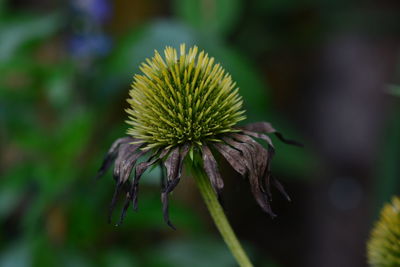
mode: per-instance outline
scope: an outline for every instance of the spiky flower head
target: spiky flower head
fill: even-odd
[[[270,164],[274,151],[271,139],[266,134],[273,133],[285,143],[298,144],[286,139],[267,122],[252,123],[238,128],[235,124],[244,119],[242,107],[242,100],[238,93],[238,89],[228,73],[203,51],[199,53],[197,47],[192,47],[186,53],[185,45],[181,45],[179,55],[175,49],[167,47],[164,52],[164,58],[156,51],[154,57],[141,65],[142,74],[134,76],[134,80],[128,101],[131,107],[127,109],[129,116],[128,123],[132,126],[128,131],[129,137],[117,139],[111,147],[97,175],[102,176],[115,160],[114,177],[117,183],[110,209],[110,217],[119,192],[124,186],[127,193],[120,221],[124,218],[127,209],[131,202],[135,209],[137,208],[139,181],[142,175],[149,167],[158,163],[166,169],[166,177],[162,176],[162,191],[161,196],[165,221],[172,227],[168,215],[168,196],[179,183],[184,161],[189,151],[197,157],[192,157],[192,166],[200,166],[208,177],[215,192],[220,197],[224,183],[219,172],[217,162],[214,157],[214,153],[219,152],[239,174],[248,178],[254,197],[263,210],[271,215],[275,216],[270,207],[271,184],[289,199],[280,182],[270,174]],[[254,140],[254,137],[266,141],[266,148]],[[137,164],[138,158],[148,156],[145,161]],[[133,179],[129,181],[133,169],[134,171]],[[194,162],[193,158],[197,158],[199,162]]]
[[[181,44],[179,53],[173,47],[166,47],[163,58],[156,50],[153,59],[148,59],[139,67],[143,74],[135,74],[129,100],[130,107],[127,111],[129,115],[128,123],[133,126],[128,130],[128,134],[146,144],[146,148],[156,148],[160,147],[167,148],[186,143],[200,146],[207,142],[218,141],[218,136],[224,133],[235,132],[234,125],[245,119],[242,108],[242,100],[238,93],[238,89],[230,76],[219,64],[215,64],[213,57],[209,57],[203,50],[199,54],[196,45],[186,53],[185,45]]]
[[[368,261],[371,267],[391,267],[400,266],[400,199],[397,197],[393,197],[392,202],[385,205],[381,212],[380,218],[372,231],[370,239],[367,246],[368,250]]]

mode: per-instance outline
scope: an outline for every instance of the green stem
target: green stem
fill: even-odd
[[[242,247],[238,240],[227,219],[221,206],[218,201],[216,194],[213,189],[205,173],[201,171],[197,170],[194,174],[195,179],[202,196],[214,221],[214,222],[228,247],[238,263],[242,267],[251,267],[253,266]]]

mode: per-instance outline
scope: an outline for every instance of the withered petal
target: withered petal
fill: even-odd
[[[132,144],[126,143],[128,144],[122,144],[118,152],[118,155],[115,161],[114,168],[113,177],[115,181],[120,181],[127,182],[125,181],[129,178],[131,171],[131,170],[137,159],[147,151],[140,151],[139,148],[140,148],[142,144]]]
[[[104,175],[104,174],[109,168],[112,164],[117,155],[119,147],[122,144],[132,142],[136,139],[129,137],[124,137],[118,139],[112,144],[105,157],[100,168],[99,169],[95,179],[97,179]]]
[[[259,178],[252,175],[250,176],[249,177],[249,181],[252,192],[254,197],[261,208],[273,218],[276,217],[276,213],[275,215],[270,205],[268,197],[265,192],[263,192],[259,183]]]
[[[239,151],[225,144],[219,143],[212,144],[218,151],[228,162],[233,168],[236,171],[243,176],[247,175],[246,174],[246,164],[241,155]]]
[[[120,172],[119,181],[123,183],[125,183],[129,178],[133,168],[134,168],[137,160],[146,153],[149,151],[137,151],[128,157],[124,160],[122,162],[120,166]]]
[[[268,151],[260,144],[255,141],[249,136],[241,134],[235,134],[237,133],[229,135],[231,136],[235,139],[241,142],[242,142],[250,153],[250,158],[252,159],[253,163],[253,168],[255,168],[256,176],[261,178],[264,173],[267,166],[268,165],[269,157]]]
[[[290,202],[291,200],[290,196],[289,196],[284,187],[278,179],[273,176],[271,176],[272,183],[274,184],[274,185],[283,196]]]
[[[111,223],[112,215],[113,212],[116,204],[117,197],[119,193],[120,189],[122,185],[122,183],[121,182],[117,182],[113,196],[109,207],[108,218],[108,222]]]
[[[256,122],[254,123],[250,123],[243,126],[238,127],[238,128],[254,132],[271,133],[275,133],[276,131],[269,122]]]
[[[180,157],[179,148],[180,147],[175,147],[177,148],[174,148],[167,158],[164,163],[164,165],[167,171],[167,184],[169,183],[177,177],[178,177],[179,157]]]
[[[169,226],[174,230],[176,230],[176,228],[172,223],[170,220],[169,215],[169,206],[168,193],[167,193],[163,191],[161,194],[161,200],[162,204],[163,216],[164,220],[167,224]]]
[[[252,136],[256,138],[262,139],[263,140],[267,142],[269,146],[272,146],[270,147],[274,148],[272,141],[269,136],[268,136],[264,134],[250,131],[246,130],[243,130],[242,132],[247,135]]]
[[[209,179],[214,190],[217,194],[218,195],[218,199],[221,200],[221,191],[223,188],[225,186],[218,168],[218,165],[211,151],[207,145],[203,145],[202,147],[203,167]]]
[[[236,141],[229,137],[224,138],[223,140],[232,146],[242,152],[245,161],[247,162],[246,165],[248,169],[248,177],[250,185],[253,195],[260,207],[272,217],[276,216],[273,212],[269,202],[269,197],[267,193],[263,189],[261,181],[266,170],[268,165],[269,156],[267,150],[248,136],[240,134],[231,134],[230,136],[237,140]]]
[[[283,142],[289,144],[298,146],[303,147],[303,144],[300,143],[292,140],[287,139],[279,132],[274,128],[273,128],[271,124],[267,122],[258,122],[254,123],[250,123],[244,126],[238,127],[240,129],[247,130],[253,132],[269,133],[273,133]]]
[[[131,185],[130,193],[130,197],[133,203],[133,209],[137,211],[138,198],[138,194],[139,182],[144,172],[151,166],[157,162],[160,158],[156,155],[154,153],[154,155],[150,157],[147,161],[143,162],[142,162],[135,167],[135,170],[134,179]]]
[[[168,157],[164,163],[167,171],[167,180],[162,189],[161,198],[163,209],[163,216],[165,221],[172,229],[176,230],[175,226],[171,223],[169,216],[169,203],[168,194],[173,191],[178,184],[180,180],[181,174],[182,172],[183,162],[189,150],[189,144],[184,144],[183,146],[175,148]]]
[[[156,152],[146,161],[139,164],[135,166],[134,179],[126,196],[126,197],[120,218],[120,220],[118,224],[122,224],[124,218],[126,214],[126,212],[129,207],[131,200],[133,203],[133,207],[135,211],[137,208],[137,198],[139,181],[144,172],[152,165],[156,163],[161,157],[167,153],[169,152],[167,151],[163,151],[158,157]]]

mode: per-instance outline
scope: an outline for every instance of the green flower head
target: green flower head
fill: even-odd
[[[164,167],[162,173],[166,170],[166,175],[162,175],[162,189],[161,196],[165,221],[172,227],[168,214],[168,196],[178,184],[180,180],[184,161],[188,153],[199,157],[191,157],[193,165],[200,166],[208,177],[214,191],[220,197],[224,183],[219,172],[217,162],[214,157],[215,152],[221,154],[238,173],[248,178],[252,192],[257,202],[266,213],[275,216],[270,207],[271,185],[275,187],[289,199],[281,184],[270,172],[270,162],[275,151],[271,139],[266,134],[273,133],[285,143],[298,144],[286,139],[267,122],[252,123],[241,127],[235,125],[245,119],[241,98],[237,88],[230,75],[218,64],[203,51],[198,53],[198,47],[193,47],[186,51],[185,46],[181,44],[179,54],[173,47],[167,47],[164,52],[164,58],[156,51],[154,57],[141,65],[142,74],[135,75],[128,101],[131,107],[126,110],[129,116],[127,123],[131,125],[127,137],[117,139],[111,147],[97,175],[101,177],[114,161],[114,178],[117,184],[110,208],[110,216],[116,202],[116,197],[123,188],[127,193],[120,221],[123,219],[130,204],[137,209],[139,182],[143,173],[151,166],[157,164]],[[266,148],[257,142],[255,138],[266,141]],[[137,163],[140,157],[146,157],[145,161]],[[133,170],[133,179],[129,179]]]
[[[400,199],[397,197],[393,197],[392,202],[385,205],[381,212],[380,218],[372,231],[371,237],[367,245],[368,251],[368,261],[371,267],[391,267],[400,266]]]
[[[162,147],[167,148],[186,143],[200,146],[206,142],[218,141],[218,135],[237,131],[232,127],[244,119],[242,107],[242,100],[238,93],[238,89],[230,76],[220,65],[214,63],[214,58],[210,57],[203,51],[199,53],[196,45],[186,53],[185,45],[181,44],[179,55],[173,47],[167,47],[164,52],[165,60],[156,50],[154,57],[142,64],[140,68],[143,74],[134,76],[134,80],[128,101],[131,107],[127,111],[129,115],[129,124],[133,126],[128,130],[128,134],[146,144],[146,148],[153,148]]]

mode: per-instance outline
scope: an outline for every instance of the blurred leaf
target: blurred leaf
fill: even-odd
[[[400,97],[400,85],[389,85],[387,89],[388,93],[391,95],[395,96]]]
[[[104,264],[101,266],[110,267],[132,267],[139,266],[138,262],[136,261],[131,252],[123,250],[111,250],[113,251],[108,251],[104,256],[103,260]]]
[[[20,190],[16,188],[7,187],[3,186],[0,190],[0,221],[4,217],[10,214],[12,211],[16,206],[18,202],[20,194],[19,194],[21,190]]]
[[[201,50],[204,50],[216,59],[216,62],[220,62],[227,71],[232,75],[233,79],[241,89],[240,93],[244,99],[247,115],[250,120],[256,120],[265,119],[268,105],[265,84],[260,74],[254,66],[243,56],[237,51],[232,49],[212,38],[207,38],[198,33],[192,31],[179,23],[172,21],[158,21],[147,26],[128,35],[120,41],[115,51],[105,65],[106,67],[102,76],[102,82],[104,90],[112,90],[115,88],[120,88],[128,91],[128,85],[132,80],[132,75],[139,72],[138,65],[148,57],[152,57],[155,49],[159,51],[163,51],[166,45],[178,48],[180,43],[186,43],[187,46],[198,45]]]
[[[220,62],[223,67],[231,74],[233,79],[237,84],[240,89],[239,93],[243,97],[244,103],[244,107],[248,121],[254,121],[265,120],[268,108],[268,99],[266,85],[257,69],[253,66],[249,60],[242,56],[240,52],[227,46],[213,40],[207,40],[205,39],[199,44],[201,49],[203,49],[217,60],[215,62]]]
[[[110,56],[109,60],[105,62],[103,72],[100,76],[102,78],[99,86],[106,95],[119,93],[114,89],[122,89],[126,90],[126,96],[129,88],[129,84],[131,83],[133,74],[139,72],[139,64],[149,57],[154,56],[154,50],[163,51],[166,45],[177,47],[182,43],[189,45],[193,45],[197,38],[195,33],[189,28],[179,23],[165,20],[159,20],[134,31],[128,34],[119,41],[114,51]]]
[[[0,44],[0,62],[4,63],[10,59],[17,51],[31,42],[42,39],[51,35],[60,27],[60,17],[56,14],[49,14],[51,15],[31,16],[13,16],[12,19],[3,19],[0,23]]]
[[[44,86],[47,90],[48,99],[54,108],[66,108],[72,99],[73,88],[72,88],[74,79],[73,74],[74,74],[73,69],[74,66],[66,64],[57,67],[57,68],[48,71],[48,75],[45,86]]]
[[[150,256],[148,264],[146,266],[154,266],[188,267],[186,266],[195,267],[202,267],[206,266],[213,267],[231,267],[236,266],[235,260],[233,258],[228,249],[225,245],[222,240],[208,239],[198,237],[194,239],[183,239],[168,241],[164,243]]]
[[[0,266],[3,267],[27,267],[32,266],[32,253],[31,248],[29,245],[29,243],[24,240],[20,240],[20,241],[14,243],[8,247],[0,253]]]
[[[240,12],[242,7],[242,2],[239,0],[175,0],[173,3],[174,10],[178,17],[182,19],[183,21],[206,34],[212,34],[219,38],[221,35],[225,35],[231,31],[235,23],[238,21]]]
[[[377,166],[378,168],[376,175],[375,184],[377,199],[375,209],[375,216],[378,216],[380,209],[384,203],[390,201],[391,197],[394,195],[400,194],[399,187],[399,181],[400,169],[399,165],[400,151],[399,149],[400,145],[400,119],[399,121],[400,109],[398,105],[393,111],[388,122],[382,143],[382,149]]]

